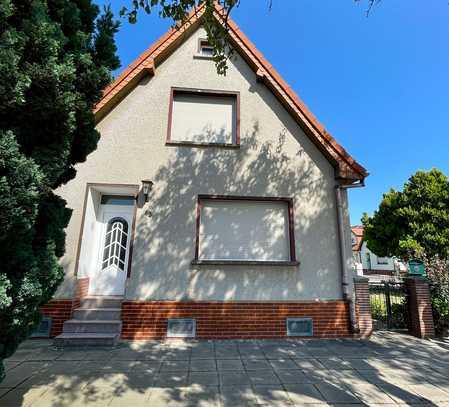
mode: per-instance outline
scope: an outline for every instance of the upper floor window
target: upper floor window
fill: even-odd
[[[388,258],[386,257],[377,257],[377,264],[381,265],[385,265],[388,264]]]
[[[170,104],[167,143],[172,144],[205,145],[238,146],[239,142],[239,96],[238,92],[221,91],[215,91],[195,89],[172,88]]]
[[[207,39],[200,39],[198,45],[198,55],[204,57],[209,57],[209,58],[213,57],[213,48],[209,43]]]

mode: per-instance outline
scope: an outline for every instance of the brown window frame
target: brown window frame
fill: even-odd
[[[300,264],[296,257],[296,251],[294,225],[294,202],[292,198],[286,197],[271,197],[249,196],[223,195],[200,194],[197,198],[196,216],[195,249],[194,260],[190,263],[193,265],[257,265],[280,266],[297,266]],[[201,216],[202,202],[207,200],[234,201],[236,202],[241,201],[274,202],[283,202],[287,204],[288,218],[289,242],[290,260],[284,261],[249,260],[203,260],[199,259],[199,233],[201,222]]]
[[[195,88],[171,87],[170,94],[169,104],[168,121],[166,141],[166,146],[179,146],[202,147],[240,148],[240,92],[236,91],[220,90],[215,90]],[[171,140],[171,136],[173,113],[173,106],[175,93],[181,93],[195,95],[199,94],[209,96],[234,96],[235,98],[236,119],[235,128],[235,140],[231,143],[196,142],[182,141],[175,141]]]

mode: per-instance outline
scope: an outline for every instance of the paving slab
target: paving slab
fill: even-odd
[[[202,407],[220,407],[220,399],[219,388],[215,386],[204,386],[193,384],[188,389],[184,390],[184,396],[187,401],[189,406]]]
[[[243,363],[245,368],[247,371],[258,370],[269,370],[273,369],[271,364],[268,360],[264,359],[243,359]]]
[[[195,384],[205,386],[218,386],[219,384],[219,380],[218,373],[216,372],[190,372],[189,377],[189,385]]]
[[[113,397],[107,407],[140,406],[149,405],[148,401],[150,392],[150,389],[142,390],[144,391],[127,388],[115,395]]]
[[[313,383],[313,380],[302,371],[298,369],[296,370],[284,370],[276,371],[276,374],[282,384],[286,384],[307,383]]]
[[[21,361],[16,361],[8,359],[6,359],[3,361],[4,367],[6,372],[16,367],[22,363]]]
[[[187,360],[167,360],[162,363],[160,370],[162,372],[168,372],[172,371],[177,372],[181,372],[188,371],[190,362]]]
[[[192,359],[190,362],[190,370],[194,372],[205,372],[212,371],[212,372],[217,370],[217,366],[216,361],[215,359]]]
[[[187,386],[188,382],[188,372],[160,372],[156,377],[154,383],[155,387],[172,387],[174,388]]]
[[[298,365],[291,359],[280,359],[276,360],[269,360],[270,363],[273,368],[273,369],[277,370],[290,369],[297,369]]]
[[[275,385],[265,386],[260,385],[258,386],[254,386],[254,393],[258,404],[261,405],[273,407],[280,407],[291,406],[291,401],[288,394],[283,387],[279,385]]]
[[[315,404],[325,404],[325,400],[321,394],[315,386],[311,384],[289,384],[284,386],[287,391],[289,398],[294,405]]]
[[[324,398],[326,402],[334,404],[335,403],[341,404],[342,403],[352,404],[353,403],[359,403],[362,401],[357,398],[355,394],[350,391],[347,387],[341,384],[321,383],[317,383],[315,386],[319,392]]]
[[[33,375],[33,372],[25,369],[19,368],[21,369],[17,368],[7,372],[6,376],[2,382],[0,382],[0,388],[13,388],[17,386],[21,383],[26,380]]]
[[[183,393],[182,388],[157,387],[151,389],[149,393],[148,401],[147,405],[153,407],[187,407],[188,403],[185,396],[185,393]]]
[[[257,371],[250,371],[249,370],[248,375],[251,381],[254,385],[276,385],[281,383],[279,378],[275,373],[275,372],[267,370],[268,371],[255,370]]]
[[[298,359],[293,359],[297,366],[301,369],[323,369],[325,368],[323,364],[318,360],[320,359],[312,358],[302,358]]]
[[[0,400],[0,405],[3,407],[26,407],[32,404],[44,394],[48,390],[45,388],[32,388],[28,389],[24,388],[17,388],[13,389],[2,396]]]
[[[427,384],[411,385],[409,387],[413,392],[417,394],[425,400],[428,401],[445,402],[449,402],[449,393],[434,385],[430,383],[425,383]]]
[[[221,386],[220,391],[220,400],[223,407],[255,407],[257,404],[256,396],[251,386]]]
[[[57,360],[64,361],[80,361],[84,360],[88,356],[87,355],[86,351],[80,350],[65,350],[57,359]]]
[[[392,404],[396,402],[385,392],[380,388],[373,384],[356,384],[351,386],[348,386],[351,392],[357,396],[362,402],[370,404]]]
[[[384,383],[380,384],[377,384],[377,386],[391,397],[396,403],[401,404],[418,404],[424,401],[417,393],[415,393],[411,387],[406,385],[396,385],[389,383]]]
[[[217,367],[219,371],[240,371],[244,370],[244,366],[243,363],[241,359],[217,359]]]
[[[26,360],[32,357],[33,353],[33,351],[31,350],[22,349],[18,349],[12,356],[7,359],[9,361],[17,361],[21,362]]]
[[[247,385],[251,384],[250,378],[246,372],[232,371],[221,371],[223,372],[219,372],[219,378],[221,386],[243,385]]]

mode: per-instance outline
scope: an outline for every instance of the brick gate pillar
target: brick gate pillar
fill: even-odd
[[[419,338],[424,338],[433,337],[435,334],[433,316],[432,312],[430,291],[429,284],[426,279],[419,277],[408,277],[405,281],[408,291],[408,296],[409,333]]]
[[[370,298],[369,293],[368,278],[360,276],[354,277],[355,306],[358,325],[360,337],[364,338],[368,337],[372,334],[373,328],[371,313]]]

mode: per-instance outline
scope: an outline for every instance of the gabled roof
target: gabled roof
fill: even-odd
[[[258,79],[266,85],[296,120],[303,130],[334,166],[337,170],[337,177],[344,183],[351,183],[363,180],[368,175],[367,171],[348,154],[325,129],[291,88],[287,84],[232,20],[227,19],[231,44],[245,60],[255,73]],[[201,23],[204,10],[204,4],[191,13],[183,24],[176,28],[172,28],[134,61],[104,90],[102,99],[97,104],[94,110],[97,123],[134,88],[144,75],[157,75],[157,68]],[[220,23],[224,24],[223,13],[217,5],[214,15]]]
[[[361,250],[361,247],[363,242],[364,226],[361,225],[351,226],[351,230],[355,238],[355,242],[353,242],[352,246],[352,250],[357,252]]]

